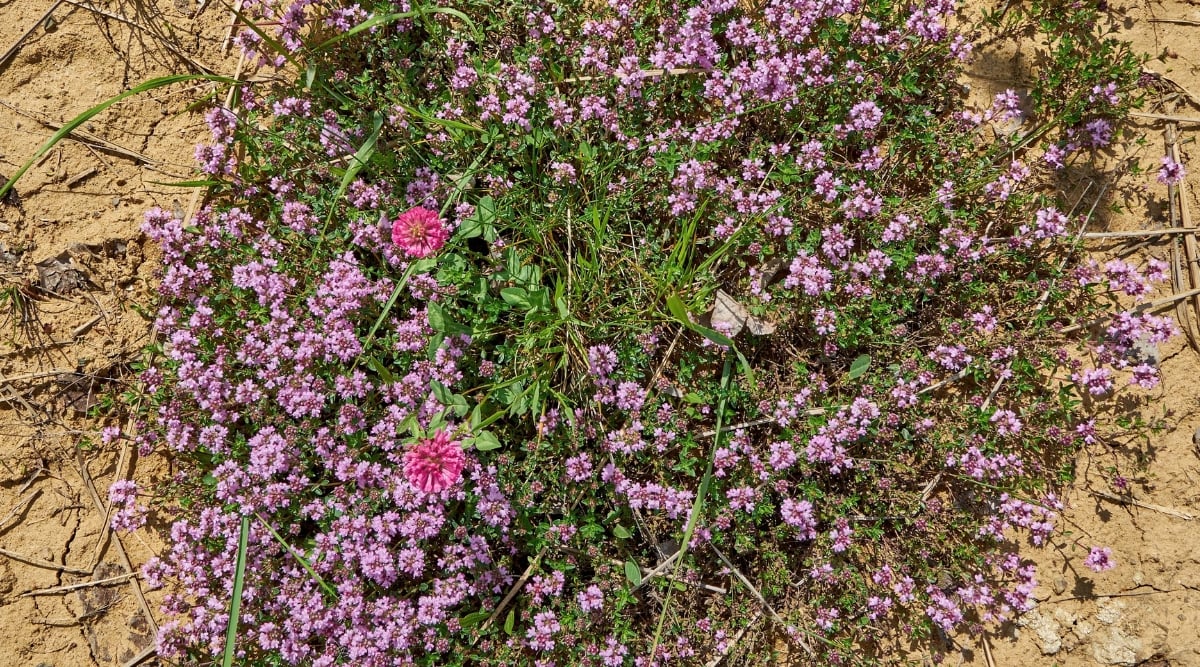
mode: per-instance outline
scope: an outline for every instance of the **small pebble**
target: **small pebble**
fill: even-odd
[[[1053,590],[1056,595],[1062,595],[1066,591],[1067,587],[1067,583],[1066,579],[1062,577],[1058,577],[1053,581],[1052,586]]]

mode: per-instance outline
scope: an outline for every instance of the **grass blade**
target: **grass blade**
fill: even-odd
[[[276,540],[306,571],[323,590],[335,598],[337,597],[337,591],[320,576],[312,567],[305,558],[289,545],[261,515],[255,515],[259,521],[270,533]]]
[[[233,663],[237,631],[240,615],[240,607],[243,590],[249,529],[249,516],[243,516],[241,522],[238,551],[236,560],[235,573],[225,645],[222,660],[222,667],[231,667]]]
[[[64,125],[42,145],[0,189],[0,199],[4,198],[14,186],[17,181],[46,153],[60,141],[89,120],[113,105],[131,96],[176,83],[187,81],[204,80],[236,84],[235,80],[227,77],[201,74],[182,74],[154,78],[108,99],[85,111]]]
[[[716,426],[712,450],[708,458],[705,472],[692,507],[680,546],[679,556],[675,563],[674,574],[677,575],[687,553],[700,516],[703,510],[713,474],[715,456],[721,442],[723,419],[728,393],[728,389],[732,373],[730,360],[727,355],[723,367],[720,387],[721,394],[716,415]],[[649,655],[654,656],[661,639],[661,636],[674,587],[669,587],[663,605]]]

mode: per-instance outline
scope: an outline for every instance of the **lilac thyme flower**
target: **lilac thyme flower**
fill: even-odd
[[[1091,547],[1088,557],[1084,560],[1084,564],[1095,572],[1101,572],[1116,567],[1116,563],[1112,556],[1111,548],[1107,547]]]
[[[1187,173],[1183,164],[1175,162],[1171,157],[1165,156],[1161,158],[1161,166],[1158,172],[1157,181],[1165,185],[1174,185],[1179,183],[1183,180]]]

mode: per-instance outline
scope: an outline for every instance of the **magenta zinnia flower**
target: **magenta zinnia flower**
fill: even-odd
[[[449,238],[449,233],[436,212],[423,207],[417,206],[400,215],[392,224],[392,241],[401,247],[408,256],[415,258],[422,258],[430,256],[439,250]]]
[[[451,439],[449,431],[440,430],[432,438],[424,440],[403,456],[403,468],[405,476],[415,487],[426,493],[437,493],[456,483],[460,478],[466,459],[460,443]]]

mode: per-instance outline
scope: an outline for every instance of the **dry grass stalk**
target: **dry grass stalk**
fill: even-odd
[[[70,138],[86,146],[91,146],[114,154],[123,157],[134,160],[148,166],[157,165],[156,161],[140,153],[115,144],[82,129],[75,129],[68,134]],[[26,117],[56,131],[62,128],[64,124],[51,121],[19,108],[0,99],[0,105],[5,107],[18,114]],[[50,153],[49,152],[41,159],[46,160]]]
[[[709,543],[709,547],[735,576],[748,590],[775,623],[782,629],[786,629],[790,625],[783,620],[758,590],[732,563],[715,545]],[[801,637],[788,635],[792,639],[804,649],[810,656],[814,655],[813,649]]]
[[[716,667],[726,660],[731,653],[744,637],[747,632],[758,622],[762,615],[762,610],[756,612],[746,626],[742,628],[726,646],[726,648],[720,654],[705,664],[705,667]]]
[[[22,44],[38,27],[42,26],[45,22],[61,4],[63,0],[56,0],[22,35],[21,34],[4,54],[0,56],[0,67],[3,67],[7,62],[20,48]]]
[[[1173,238],[1171,255],[1173,288],[1177,292],[1182,292],[1186,281],[1188,289],[1200,286],[1196,271],[1195,260],[1196,251],[1194,236],[1184,236],[1183,250],[1181,252],[1179,238]],[[1200,353],[1200,335],[1196,330],[1196,321],[1192,319],[1183,301],[1178,301],[1175,306],[1177,317],[1187,334],[1190,346]],[[1177,197],[1180,193],[1180,186],[1168,183],[1168,204],[1172,228],[1190,227],[1181,218],[1183,207],[1183,197],[1179,195],[1180,207],[1176,208]],[[1173,123],[1166,127],[1166,147],[1168,155],[1174,159],[1177,155],[1177,129]],[[1192,303],[1196,314],[1200,318],[1200,297],[1192,297]],[[1181,264],[1185,255],[1188,266],[1188,278],[1185,280]]]
[[[111,533],[111,541],[128,573],[136,571],[123,545],[119,535],[112,531],[107,521],[108,511],[101,500],[83,458],[83,451],[76,447],[76,457],[80,474],[97,511],[101,516],[106,517],[105,525],[102,529],[102,533]],[[142,613],[155,636],[158,632],[158,627],[138,581],[135,577],[130,582]],[[99,551],[95,557],[99,559]]]
[[[156,654],[156,647],[152,644],[122,664],[122,667],[134,667],[148,659]]]
[[[158,38],[158,42],[173,54],[190,65],[199,72],[206,74],[214,74],[213,70],[191,58],[177,46],[162,36],[160,32],[128,18],[122,15],[104,10],[89,3],[76,0],[61,0],[75,6],[105,17],[119,21]]]
[[[1184,520],[1191,521],[1198,518],[1188,513],[1169,507],[1140,501],[1130,497],[1118,495],[1102,491],[1091,490],[1092,495],[1114,502],[1121,504],[1134,506],[1153,511]]]
[[[1200,268],[1197,264],[1197,259],[1200,255],[1195,235],[1189,234],[1184,236],[1184,242],[1187,258],[1190,286],[1194,288],[1200,287]],[[1175,187],[1178,198],[1181,228],[1192,228],[1186,176]],[[1178,146],[1176,125],[1168,125],[1169,149],[1171,158],[1177,163],[1181,163]],[[1197,317],[1197,321],[1200,322],[1200,296],[1193,296],[1191,300]]]
[[[1200,21],[1172,18],[1152,18],[1147,20],[1149,23],[1164,23],[1193,26],[1200,26]]]
[[[1200,229],[1186,225],[1182,227],[1172,228],[1164,228],[1145,230],[1122,231],[1108,232],[1089,232],[1084,234],[1083,238],[1089,240],[1114,239],[1139,238],[1163,236],[1172,236],[1182,234],[1194,234],[1200,231]]]
[[[81,582],[79,583],[25,592],[19,597],[25,597],[56,594],[56,593],[67,592],[83,588],[120,582],[133,577],[133,572],[98,580]]]
[[[1200,124],[1200,117],[1194,117],[1173,115],[1138,112],[1129,112],[1131,117],[1141,118],[1155,120],[1162,120],[1169,121],[1181,124]]]
[[[1165,307],[1171,306],[1182,300],[1190,298],[1196,295],[1200,295],[1200,289],[1192,289],[1187,291],[1176,293],[1170,296],[1150,302],[1141,304],[1131,309],[1134,313],[1139,313],[1148,311],[1152,312]],[[1065,327],[1059,331],[1065,334],[1075,332],[1108,321],[1109,317],[1086,322]]]
[[[87,570],[53,562],[11,551],[6,549],[0,548],[0,554],[14,560],[38,567],[75,574],[90,576],[92,572]]]

